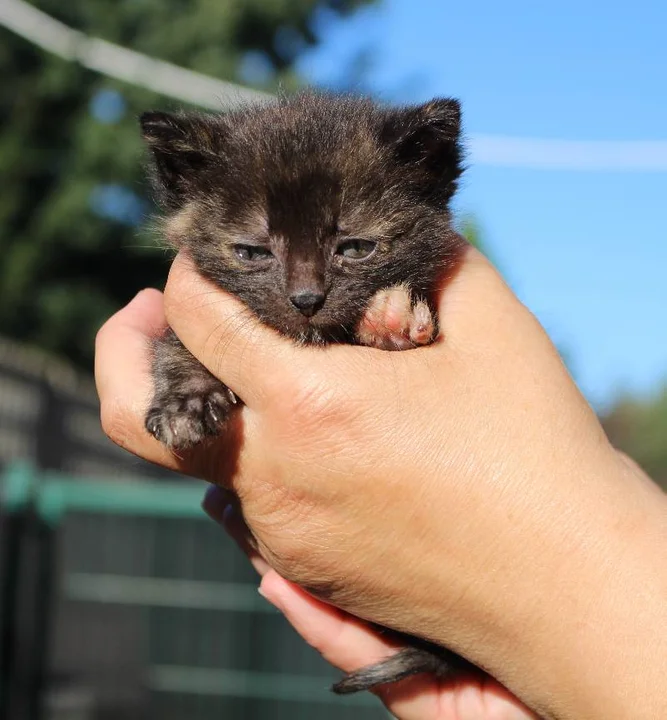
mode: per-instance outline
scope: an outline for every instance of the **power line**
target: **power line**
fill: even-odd
[[[271,95],[220,80],[162,61],[72,29],[22,0],[0,0],[0,24],[41,48],[97,72],[178,100],[215,110],[241,104],[248,101],[271,101]],[[667,141],[572,141],[505,136],[473,133],[469,135],[468,142],[472,163],[476,165],[552,170],[588,171],[667,172]]]
[[[34,44],[51,53],[100,73],[178,100],[217,110],[248,101],[265,101],[271,99],[270,95],[238,86],[148,56],[98,38],[90,37],[63,24],[23,0],[0,0],[0,24]]]
[[[548,139],[539,139],[481,134],[472,134],[470,138],[469,147],[472,164],[548,170],[663,172],[667,171],[667,141],[575,141]]]

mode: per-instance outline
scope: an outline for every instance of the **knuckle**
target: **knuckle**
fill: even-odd
[[[304,544],[296,532],[289,535],[282,534],[277,537],[271,537],[271,535],[263,534],[260,543],[262,555],[268,559],[272,567],[283,577],[298,584],[302,584],[305,576],[310,574],[308,568],[312,560],[304,549]]]
[[[328,544],[322,534],[321,524],[317,520],[319,514],[312,504],[303,501],[290,504],[289,508],[262,520],[256,534],[261,544],[264,554],[270,556],[272,566],[288,579],[302,585],[307,578],[315,578],[320,576],[322,569],[326,564],[327,546]]]

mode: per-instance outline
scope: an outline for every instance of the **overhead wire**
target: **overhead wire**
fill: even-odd
[[[23,0],[0,0],[0,25],[46,51],[109,77],[156,92],[164,96],[212,110],[220,110],[249,102],[270,102],[272,95],[205,75],[86,34],[71,28]],[[477,133],[469,133],[467,141],[470,161],[474,165],[480,165],[548,170],[642,172],[667,172],[667,140],[636,141],[632,140],[606,141],[547,139]]]

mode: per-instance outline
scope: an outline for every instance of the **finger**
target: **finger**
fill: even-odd
[[[165,292],[165,309],[170,325],[191,353],[213,373],[228,385],[251,407],[257,407],[277,384],[297,384],[304,374],[326,364],[329,371],[340,364],[341,375],[349,374],[351,356],[358,377],[377,370],[379,362],[385,361],[392,373],[395,369],[397,358],[370,348],[331,347],[327,353],[297,346],[260,322],[240,300],[223,291],[198,273],[190,259],[182,252],[173,263]],[[508,318],[520,304],[491,263],[474,248],[467,248],[461,255],[459,266],[444,279],[439,295],[440,327],[447,341],[428,350],[437,353],[472,335],[484,338],[504,327]]]
[[[182,253],[174,260],[165,292],[165,311],[170,325],[192,354],[254,409],[260,409],[275,398],[293,395],[291,388],[303,388],[308,379],[317,388],[321,377],[347,379],[347,387],[351,387],[351,378],[363,379],[365,385],[370,377],[384,379],[383,367],[393,378],[403,365],[407,371],[410,359],[370,348],[332,346],[325,351],[301,347],[262,324],[240,300],[221,290],[197,272],[191,260]],[[444,281],[439,300],[440,326],[444,341],[419,350],[433,358],[461,347],[484,348],[508,338],[512,343],[526,331],[525,319],[534,320],[512,293],[490,262],[473,247],[462,253],[459,267]]]
[[[473,247],[465,249],[460,263],[451,275],[445,278],[439,292],[438,310],[440,329],[445,339],[445,344],[452,347],[478,339],[488,343],[499,333],[516,333],[513,325],[517,320],[532,317],[516,297],[497,270],[485,256]]]
[[[361,362],[368,349],[332,348],[327,353],[317,352],[310,348],[298,347],[294,342],[261,323],[239,299],[225,292],[200,274],[189,257],[181,252],[173,261],[165,291],[165,312],[170,326],[189,351],[212,373],[232,389],[251,409],[260,409],[266,401],[287,388],[301,386],[305,377],[315,372],[317,366],[334,356],[353,354],[352,358],[340,357],[328,365],[341,365],[343,375],[349,374],[350,364]]]
[[[318,651],[330,663],[346,673],[382,661],[399,649],[396,644],[383,637],[366,624],[341,610],[316,599],[271,570],[264,577],[260,585],[260,593],[284,614],[289,622],[304,640]],[[434,681],[428,677],[414,677],[389,686],[382,686],[373,691],[402,720],[453,720],[454,714],[438,712],[438,699]]]
[[[178,456],[172,453],[148,433],[144,426],[145,416],[153,391],[150,340],[164,330],[166,324],[161,293],[156,290],[145,290],[140,293],[126,306],[109,319],[97,334],[95,354],[95,379],[101,405],[101,420],[103,429],[112,441],[135,455],[166,468],[194,476],[225,483],[231,474],[237,457],[241,431],[240,413],[235,413],[226,426],[223,440]]]
[[[103,429],[117,444],[149,460],[173,467],[169,453],[144,430],[143,419],[151,397],[153,385],[151,375],[150,340],[161,332],[167,324],[163,310],[162,294],[156,290],[149,289],[141,292],[124,308],[119,311],[106,322],[97,334],[95,352],[95,380],[101,403],[101,416]]]
[[[293,342],[283,337],[259,321],[241,301],[220,289],[199,274],[188,257],[181,252],[173,262],[165,292],[165,311],[170,325],[188,350],[217,377],[232,389],[250,408],[260,405],[267,392],[279,379],[274,368],[281,367],[281,376],[288,372],[297,350]]]
[[[217,486],[210,486],[207,490],[201,506],[209,517],[222,526],[239,547],[246,555],[254,568],[260,576],[264,576],[270,569],[269,565],[262,557],[257,549],[255,541],[250,530],[244,520],[238,504],[238,500],[232,492]]]
[[[458,712],[457,717],[461,720],[477,720],[483,716],[491,720],[541,720],[538,716],[528,708],[503,686],[488,675],[481,675],[478,680],[466,684],[458,690],[455,702]]]
[[[381,661],[397,650],[396,645],[388,641],[367,625],[350,615],[314,598],[270,569],[260,583],[260,593],[282,612],[301,637],[322,654],[328,662],[346,672]],[[504,720],[538,720],[536,716],[508,691],[491,678],[483,674],[460,677],[452,683],[435,681],[431,676],[415,676],[390,685],[379,687],[375,692],[395,715],[402,720]]]
[[[326,660],[336,667],[348,671],[385,659],[395,651],[396,645],[375,633],[368,625],[346,613],[313,597],[297,586],[283,578],[271,569],[263,578],[260,587],[262,595],[282,612],[305,641],[321,653]]]

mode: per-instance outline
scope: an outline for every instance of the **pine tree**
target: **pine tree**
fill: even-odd
[[[83,367],[91,367],[95,331],[106,317],[143,287],[163,285],[168,260],[146,229],[151,206],[142,170],[143,150],[135,118],[146,109],[183,107],[179,103],[105,77],[40,50],[5,29],[0,29],[0,242],[0,333],[29,342],[64,355]],[[217,78],[235,81],[254,80],[269,90],[298,84],[293,68],[297,56],[318,42],[311,25],[319,12],[348,13],[369,0],[71,0],[34,0],[35,6],[75,29]]]

